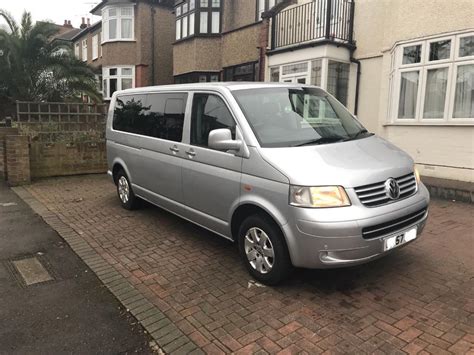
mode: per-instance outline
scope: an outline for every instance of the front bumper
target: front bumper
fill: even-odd
[[[290,220],[283,228],[293,265],[298,267],[313,268],[330,268],[355,265],[361,264],[383,256],[399,248],[384,251],[384,239],[390,236],[397,235],[416,226],[418,239],[426,223],[428,214],[429,194],[424,185],[420,184],[416,194],[408,198],[383,206],[371,208],[366,207],[359,203],[356,196],[352,195],[354,191],[347,191],[354,204],[349,207],[326,209],[313,209],[293,207]],[[388,232],[369,239],[364,239],[361,232],[366,228],[386,224],[425,209],[427,210],[409,224],[401,224],[400,228],[396,227]],[[401,245],[405,246],[411,242]]]

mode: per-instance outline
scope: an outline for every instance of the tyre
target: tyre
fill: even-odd
[[[117,193],[122,206],[124,208],[128,210],[133,210],[139,208],[141,204],[141,202],[138,197],[136,197],[131,187],[129,179],[123,170],[120,170],[116,176],[116,181]]]
[[[247,269],[252,276],[258,281],[268,285],[276,285],[288,277],[293,269],[287,246],[282,233],[280,229],[273,220],[263,215],[253,215],[246,218],[241,225],[239,231],[239,251]]]

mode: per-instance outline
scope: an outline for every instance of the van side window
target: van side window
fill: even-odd
[[[215,129],[223,128],[227,128],[231,130],[233,139],[235,139],[235,132],[236,124],[224,101],[219,96],[211,94],[194,94],[191,124],[191,144],[201,146],[208,147],[208,137],[210,132]]]
[[[129,95],[125,96],[121,96],[116,99],[113,121],[113,129],[115,130],[138,134],[143,134],[146,126],[146,117],[145,115],[149,108],[145,106],[146,95]]]
[[[164,94],[158,93],[147,94],[147,105],[149,105],[150,109],[147,114],[149,121],[149,125],[147,135],[152,137],[164,139],[172,141],[180,142],[182,139],[187,94],[181,93],[168,93]]]
[[[165,94],[157,93],[156,94],[140,95],[130,95],[118,97],[116,101],[113,123],[113,129],[136,134],[173,141],[180,142],[182,138],[185,110],[187,94],[179,93],[169,93]]]

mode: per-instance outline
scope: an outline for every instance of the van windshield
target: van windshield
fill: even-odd
[[[347,110],[343,105],[319,88],[303,87],[279,87],[275,88],[236,90],[233,94],[246,117],[262,147],[289,147],[309,145],[326,144],[363,138],[371,135]]]

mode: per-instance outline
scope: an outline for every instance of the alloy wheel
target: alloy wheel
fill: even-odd
[[[274,263],[274,249],[271,241],[267,234],[261,229],[256,227],[253,227],[248,230],[245,236],[245,252],[248,260],[253,269],[263,274],[270,272],[273,267]]]
[[[120,200],[125,204],[129,201],[129,196],[130,190],[129,185],[127,179],[123,176],[121,176],[118,181],[118,191]]]

